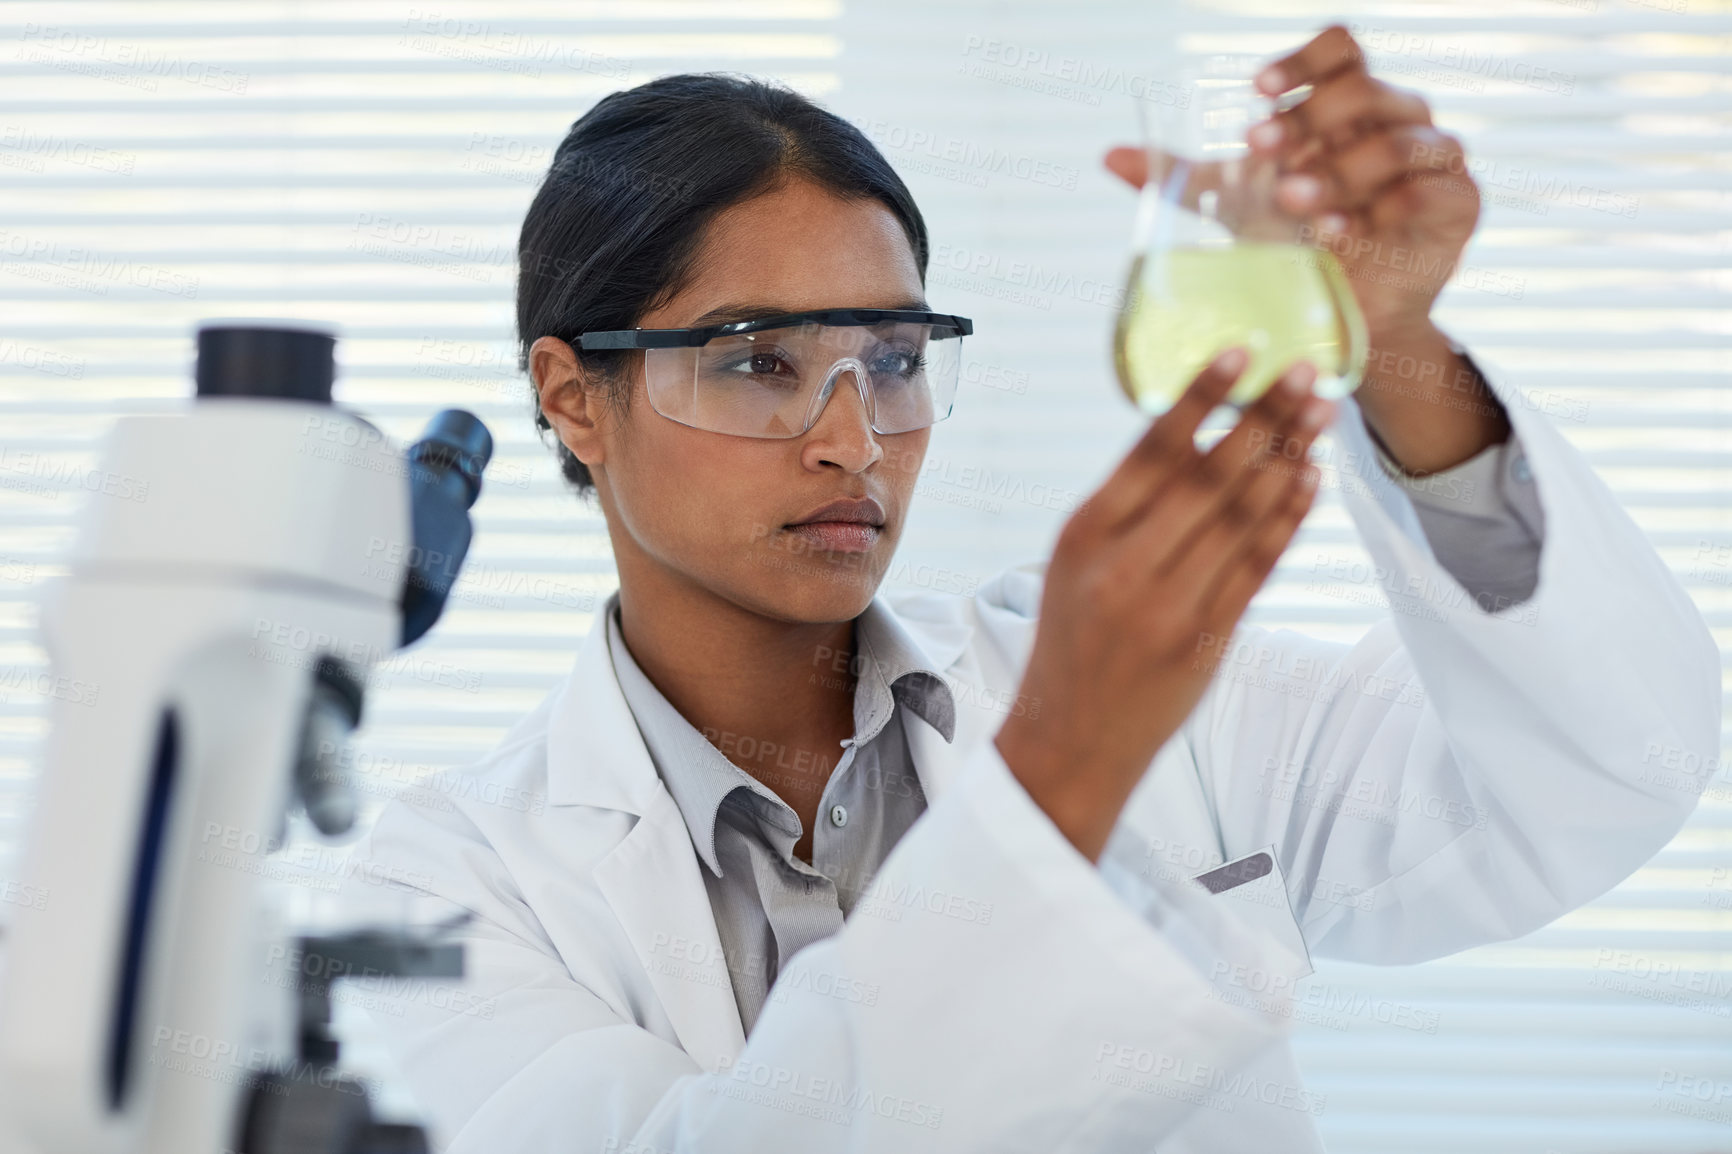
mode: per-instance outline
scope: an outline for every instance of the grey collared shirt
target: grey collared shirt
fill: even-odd
[[[906,740],[904,710],[911,710],[949,741],[954,738],[955,702],[939,671],[926,667],[912,640],[876,601],[856,620],[856,657],[851,661],[815,651],[812,678],[857,678],[854,700],[855,735],[833,751],[793,750],[766,744],[753,734],[702,733],[674,708],[637,665],[620,634],[617,592],[604,605],[613,667],[653,763],[684,817],[698,855],[743,1028],[749,1035],[779,970],[800,948],[834,934],[869,889],[873,875],[927,805]],[[803,832],[801,820],[773,789],[729,760],[725,749],[773,783],[780,777],[810,781],[828,771],[813,832],[812,865],[797,860],[792,851]]]
[[[1405,473],[1373,432],[1370,438],[1384,472],[1408,494],[1435,557],[1482,607],[1491,612],[1528,599],[1537,587],[1539,560],[1546,520],[1520,438],[1512,431],[1507,440],[1490,446],[1448,469],[1416,478]]]

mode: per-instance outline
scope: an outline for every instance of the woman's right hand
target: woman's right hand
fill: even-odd
[[[1334,415],[1335,405],[1312,394],[1316,373],[1307,363],[1295,365],[1245,411],[1238,424],[1206,453],[1195,447],[1194,434],[1204,417],[1222,401],[1247,363],[1243,350],[1228,350],[1197,376],[1178,402],[1155,421],[1103,485],[1063,527],[1047,567],[1036,638],[1020,689],[1023,700],[1040,700],[1039,716],[1013,715],[994,739],[1007,766],[1068,839],[1089,859],[1097,861],[1126,801],[1162,744],[1182,725],[1208,684],[1216,639],[1228,637],[1290,541],[1313,501],[1319,471],[1308,462],[1310,443]]]

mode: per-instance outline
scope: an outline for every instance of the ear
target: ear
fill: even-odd
[[[541,409],[561,442],[582,462],[591,468],[602,463],[605,455],[600,423],[608,407],[607,395],[588,377],[571,345],[558,338],[542,335],[532,343],[529,352],[529,370],[532,383],[538,394]]]

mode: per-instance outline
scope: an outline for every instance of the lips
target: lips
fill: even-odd
[[[790,527],[830,522],[862,524],[881,529],[886,518],[880,503],[869,497],[851,499],[847,498],[834,500],[825,504],[796,520],[788,523]]]
[[[879,541],[885,518],[881,505],[871,497],[832,500],[784,527],[786,531],[809,542],[815,551],[853,553],[868,551]]]

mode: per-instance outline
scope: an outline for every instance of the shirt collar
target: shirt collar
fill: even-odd
[[[772,804],[752,806],[760,819],[789,826],[781,832],[798,836],[798,820],[790,808],[766,786],[731,762],[666,699],[639,667],[622,640],[616,590],[602,606],[611,660],[622,692],[638,726],[651,759],[692,832],[695,849],[716,877],[722,874],[715,846],[717,820],[722,804],[741,788]],[[854,700],[855,736],[843,745],[865,745],[885,729],[898,702],[913,710],[949,742],[954,739],[955,707],[952,692],[937,670],[931,669],[905,628],[875,599],[856,620],[857,653],[852,663],[819,657],[814,676],[844,677],[851,671],[858,677]]]
[[[876,597],[856,620],[857,655],[850,665],[859,678],[855,699],[855,722],[861,744],[876,736],[888,721],[893,700],[907,706],[940,733],[948,744],[954,739],[955,705],[951,689],[939,670],[932,667],[908,631]],[[836,663],[833,659],[826,667],[834,675]]]

